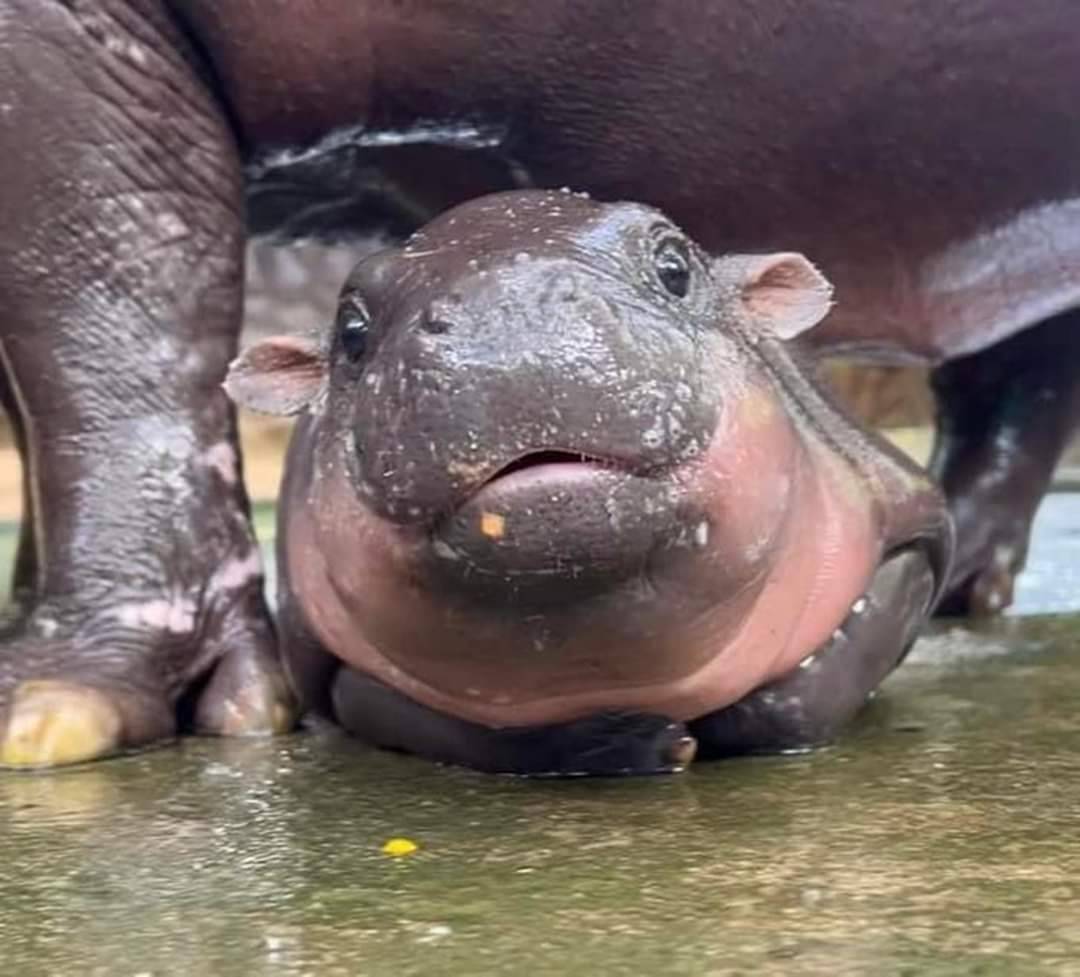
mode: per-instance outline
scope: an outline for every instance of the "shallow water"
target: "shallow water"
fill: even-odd
[[[946,627],[924,640],[851,732],[835,747],[810,755],[698,765],[682,776],[631,781],[526,782],[478,775],[372,751],[327,730],[265,742],[189,741],[153,752],[49,775],[0,775],[0,975],[44,975],[444,975],[666,975],[777,974],[971,975],[1080,973],[1080,618],[1015,617],[978,632]],[[1080,522],[1077,497],[1053,499],[1033,555],[1036,584],[1021,592],[1021,608],[1076,606],[1080,588],[1059,587]],[[411,838],[420,850],[398,859],[382,854],[385,840]]]

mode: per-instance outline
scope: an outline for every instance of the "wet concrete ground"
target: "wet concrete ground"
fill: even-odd
[[[487,777],[375,752],[328,731],[267,742],[188,741],[175,747],[50,775],[0,775],[0,974],[219,977],[258,975],[729,975],[1080,975],[1080,619],[1045,614],[1080,609],[1080,495],[1057,495],[1045,505],[1016,616],[976,632],[945,625],[923,640],[848,736],[832,748],[810,755],[699,765],[681,777],[632,781],[539,783]],[[381,852],[383,842],[400,835],[419,845],[417,853],[394,859]]]

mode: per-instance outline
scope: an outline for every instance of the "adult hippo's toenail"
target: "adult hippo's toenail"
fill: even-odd
[[[75,684],[50,680],[23,682],[14,692],[6,730],[0,749],[0,765],[25,768],[59,766],[87,761],[115,752],[121,744],[122,720],[117,708],[98,690]]]

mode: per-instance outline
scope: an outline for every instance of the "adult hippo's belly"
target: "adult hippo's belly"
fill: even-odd
[[[530,191],[492,196],[455,208],[396,248],[360,263],[344,287],[336,329],[316,342],[277,337],[253,346],[235,363],[227,385],[233,395],[254,408],[302,415],[281,500],[282,631],[290,673],[302,699],[372,741],[486,769],[536,773],[652,772],[680,766],[696,740],[705,754],[806,747],[833,736],[904,653],[934,599],[949,557],[950,527],[931,485],[910,463],[862,434],[825,402],[792,360],[783,342],[815,325],[829,309],[829,286],[799,254],[708,258],[659,212],[639,205],[601,205],[569,193]]]
[[[838,310],[818,332],[824,345],[949,362],[937,374],[944,423],[934,467],[948,492],[961,543],[950,587],[960,604],[989,611],[1004,605],[1023,559],[1030,519],[1079,410],[1075,309],[1079,244],[1071,217],[1080,193],[1080,128],[1074,122],[1080,55],[1076,5],[1066,0],[894,3],[889,0],[582,2],[337,0],[0,0],[0,174],[0,403],[13,420],[27,478],[12,608],[0,632],[0,763],[33,767],[81,760],[171,737],[182,727],[232,735],[288,728],[293,715],[277,659],[239,465],[234,417],[220,384],[238,343],[243,239],[247,233],[376,232],[402,238],[449,207],[494,189],[568,186],[660,206],[715,255],[793,247],[812,256],[838,286]],[[658,690],[662,675],[636,675]]]

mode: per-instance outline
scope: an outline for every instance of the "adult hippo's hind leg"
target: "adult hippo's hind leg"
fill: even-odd
[[[190,711],[198,727],[213,732],[254,732],[286,727],[293,718],[261,589],[262,576],[241,482],[233,412],[220,386],[238,332],[242,225],[240,171],[227,127],[195,71],[181,33],[151,5],[0,0],[0,141],[5,147],[4,181],[0,182],[0,347],[10,402],[22,433],[28,474],[33,558],[23,557],[17,611],[0,636],[0,764],[37,767],[83,760],[173,735],[186,697],[202,692]]]
[[[939,405],[938,435],[930,468],[945,490],[957,528],[957,550],[947,596],[938,609],[946,613],[985,615],[1001,611],[1012,602],[1014,581],[1025,564],[1032,521],[1063,451],[1080,421],[1080,311],[1069,311],[976,354],[940,366],[932,378]]]

